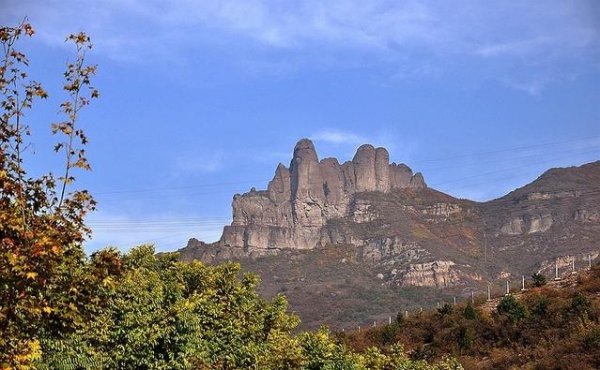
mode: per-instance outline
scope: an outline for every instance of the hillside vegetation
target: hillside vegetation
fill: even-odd
[[[360,351],[373,346],[384,350],[398,342],[403,344],[413,359],[434,359],[449,355],[456,356],[466,369],[506,369],[513,368],[536,369],[600,369],[600,265],[596,265],[589,271],[564,281],[531,288],[521,294],[505,296],[492,308],[483,300],[476,300],[474,305],[446,305],[434,311],[427,311],[407,317],[400,313],[394,323],[360,332],[338,333],[338,337],[353,349]],[[537,276],[537,284],[541,285],[545,282]]]

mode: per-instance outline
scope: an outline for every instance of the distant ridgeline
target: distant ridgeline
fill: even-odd
[[[296,143],[289,169],[280,163],[267,189],[233,196],[233,224],[225,227],[221,239],[212,245],[191,238],[187,246],[179,251],[182,260],[198,259],[208,262],[279,255],[284,252],[313,250],[333,245],[346,245],[355,247],[357,260],[372,269],[379,282],[391,286],[449,287],[480,284],[484,281],[528,274],[532,271],[550,269],[556,257],[573,256],[578,260],[586,260],[590,254],[596,257],[600,248],[600,161],[581,166],[549,170],[535,181],[500,198],[482,203],[456,198],[427,187],[422,175],[403,164],[390,163],[388,150],[367,145],[360,146],[352,160],[341,164],[334,157],[319,160],[313,143],[306,138]]]

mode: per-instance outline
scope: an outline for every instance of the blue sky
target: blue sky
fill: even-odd
[[[302,137],[312,138],[321,158],[334,155],[343,161],[350,159],[358,146],[365,142],[388,147],[392,161],[407,163],[415,171],[422,171],[429,185],[455,196],[477,200],[493,199],[529,182],[551,167],[576,165],[600,159],[600,2],[594,1],[277,1],[192,1],[143,0],[67,1],[0,0],[0,22],[15,25],[26,15],[38,33],[20,46],[31,58],[30,75],[44,84],[51,96],[27,116],[34,130],[34,155],[29,163],[32,175],[57,168],[60,160],[51,154],[52,139],[47,128],[57,118],[62,72],[73,50],[62,41],[67,34],[85,30],[96,44],[88,59],[100,67],[95,83],[102,95],[82,116],[81,122],[91,139],[88,150],[93,172],[79,175],[79,185],[90,189],[99,202],[99,210],[88,219],[95,232],[87,251],[111,244],[125,250],[138,243],[153,242],[159,251],[181,248],[190,237],[211,241],[219,238],[222,226],[230,221],[232,194],[247,191],[250,187],[265,188],[278,162],[289,163],[293,146]]]

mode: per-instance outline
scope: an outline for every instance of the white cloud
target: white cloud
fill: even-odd
[[[322,155],[319,148],[321,144],[330,145],[334,152],[333,154],[338,156],[338,159],[343,160],[349,156],[351,157],[359,146],[363,144],[370,144],[379,147],[384,147],[389,151],[391,161],[403,162],[409,162],[417,150],[419,144],[415,141],[408,141],[405,139],[400,139],[394,134],[390,132],[378,132],[368,136],[364,136],[353,132],[334,129],[325,129],[310,136],[310,139],[314,141],[317,148],[317,152]],[[338,152],[340,147],[344,149],[343,152]]]
[[[597,68],[600,45],[600,32],[597,20],[600,8],[594,0],[568,1],[495,2],[463,1],[449,2],[408,0],[404,1],[322,1],[277,2],[254,0],[204,1],[196,0],[113,0],[100,2],[89,0],[58,0],[41,2],[33,0],[7,0],[6,10],[0,18],[3,22],[16,20],[27,14],[38,27],[42,39],[53,44],[61,42],[67,33],[84,29],[94,36],[98,50],[118,60],[148,62],[157,58],[180,62],[193,56],[187,54],[204,47],[214,47],[244,66],[255,66],[264,64],[319,65],[338,67],[346,63],[383,64],[397,67],[396,77],[438,75],[448,69],[463,68],[465,73],[477,73],[464,65],[490,65],[481,78],[513,81],[516,88],[523,83],[521,75],[534,75],[536,81],[564,79],[564,74],[585,66]],[[536,95],[543,86],[524,89]],[[547,66],[561,66],[561,72]],[[281,66],[273,70],[287,70]]]
[[[316,141],[321,141],[330,143],[334,144],[357,145],[364,144],[369,142],[369,140],[362,136],[353,133],[333,130],[325,130],[317,133],[311,136],[311,140]]]

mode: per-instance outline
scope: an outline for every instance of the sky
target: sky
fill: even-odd
[[[409,165],[416,172],[422,172],[429,186],[461,198],[483,201],[496,198],[532,181],[549,168],[579,165],[600,159],[600,1],[332,1],[58,0],[0,0],[0,24],[17,25],[25,16],[37,32],[17,46],[30,57],[29,76],[42,83],[51,96],[26,114],[33,133],[28,162],[29,173],[35,175],[60,169],[60,160],[51,150],[56,138],[49,134],[49,123],[58,121],[59,103],[65,99],[61,80],[67,61],[74,58],[73,46],[63,42],[68,34],[85,30],[95,46],[87,55],[88,62],[99,65],[93,83],[101,95],[82,113],[80,123],[91,139],[86,152],[94,170],[78,174],[77,186],[90,190],[98,202],[98,210],[87,219],[95,234],[85,245],[88,252],[110,245],[125,250],[142,243],[154,243],[158,252],[182,248],[191,237],[210,242],[219,239],[223,225],[230,223],[232,194],[265,188],[279,162],[289,165],[294,145],[300,138],[312,138],[320,158],[336,157],[342,162],[351,159],[359,145],[367,143],[388,148],[392,161]]]

